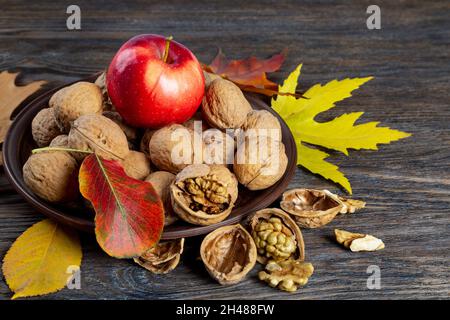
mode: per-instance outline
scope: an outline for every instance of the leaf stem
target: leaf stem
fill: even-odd
[[[32,150],[32,154],[34,154],[46,151],[60,151],[77,152],[89,154],[92,154],[93,152],[94,151],[82,150],[74,149],[70,148],[58,147],[44,147],[42,148],[37,148]]]

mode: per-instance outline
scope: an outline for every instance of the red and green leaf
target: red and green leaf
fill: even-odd
[[[103,250],[111,256],[118,258],[131,258],[141,255],[159,241],[163,229],[164,215],[162,203],[160,198],[150,183],[137,180],[127,176],[122,166],[116,161],[102,159],[95,154],[91,154],[85,158],[81,166],[79,174],[80,191],[83,196],[91,202],[96,212],[95,223],[95,232],[97,241]]]

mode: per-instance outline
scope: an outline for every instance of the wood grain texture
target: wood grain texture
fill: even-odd
[[[169,34],[192,49],[201,61],[210,62],[219,45],[227,55],[241,59],[252,54],[266,57],[286,47],[289,51],[286,63],[271,79],[281,81],[298,63],[303,62],[301,86],[304,90],[316,82],[324,83],[335,78],[374,75],[374,79],[332,111],[318,117],[325,120],[343,112],[365,110],[363,121],[376,121],[414,134],[411,138],[382,147],[378,151],[350,152],[350,158],[335,152],[331,161],[339,165],[352,182],[355,197],[367,201],[368,207],[357,214],[340,217],[319,230],[304,230],[307,259],[313,263],[316,270],[308,285],[294,294],[287,294],[270,288],[256,280],[257,268],[252,271],[246,281],[230,287],[221,287],[209,277],[198,257],[200,238],[188,239],[181,266],[167,276],[154,276],[131,262],[111,259],[101,251],[90,236],[83,236],[82,290],[62,290],[47,299],[169,299],[189,298],[244,299],[248,298],[303,299],[410,299],[449,298],[450,215],[450,95],[449,91],[450,57],[450,3],[446,1],[378,1],[382,14],[382,30],[369,31],[365,25],[367,1],[246,1],[244,6],[242,1],[165,1],[159,4],[145,1],[130,1],[120,4],[109,1],[76,1],[82,12],[82,31],[65,30],[65,5],[49,1],[32,2],[0,0],[0,70],[23,71],[20,83],[43,79],[50,81],[49,86],[71,81],[105,68],[119,46],[128,38],[139,33]],[[16,237],[41,218],[10,188],[3,173],[0,177],[0,256],[4,255]],[[386,242],[386,249],[372,253],[352,253],[340,247],[331,238],[334,227],[373,234]],[[290,187],[326,188],[343,193],[332,184],[299,168]],[[369,264],[381,267],[381,290],[369,290],[366,286],[367,276],[366,271]],[[8,299],[11,295],[4,281],[0,279],[0,299]]]

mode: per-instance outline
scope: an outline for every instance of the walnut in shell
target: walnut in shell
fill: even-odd
[[[204,117],[211,126],[221,129],[234,128],[239,128],[244,122],[248,113],[252,110],[251,104],[247,101],[240,88],[230,81],[219,78],[212,81],[205,93],[202,103],[202,108]]]
[[[195,113],[193,117],[181,124],[190,130],[195,131],[195,130],[204,131],[210,128],[206,121],[205,122],[202,118],[202,115],[200,111],[199,111]]]
[[[95,80],[95,84],[99,87],[102,93],[103,97],[103,110],[113,110],[115,109],[110,99],[107,91],[106,80],[106,72],[102,72],[99,77]]]
[[[122,162],[125,172],[127,175],[138,180],[142,180],[146,178],[151,172],[150,161],[144,153],[136,151],[129,151]]]
[[[145,178],[145,181],[150,182],[160,197],[163,203],[165,215],[165,219],[164,226],[168,226],[172,224],[179,219],[178,217],[173,211],[170,198],[170,186],[175,179],[175,175],[169,172],[163,171],[155,171]]]
[[[136,263],[153,273],[158,274],[165,274],[175,269],[179,262],[184,246],[184,237],[179,239],[172,240],[166,241],[162,241],[147,251],[141,256],[133,259]]]
[[[241,127],[243,133],[253,129],[256,135],[268,135],[277,140],[281,140],[282,136],[280,123],[276,117],[273,114],[266,110],[252,110],[247,116],[245,121]]]
[[[212,73],[204,71],[203,72],[205,80],[205,89],[207,89],[211,83],[213,81],[217,79],[221,79],[221,77],[219,75]]]
[[[297,225],[288,214],[279,209],[273,208],[267,208],[256,212],[251,218],[249,224],[252,236],[255,242],[258,252],[257,261],[265,265],[269,260],[280,261],[289,259],[303,261],[304,259],[304,243],[301,231]]]
[[[234,151],[235,151],[234,144],[234,139],[228,134],[217,129],[211,129],[205,130],[202,135],[203,141],[203,162],[207,164],[220,164],[225,165],[233,163]]]
[[[149,147],[150,157],[153,164],[159,169],[163,171],[168,171],[176,174],[177,173],[190,164],[203,162],[201,154],[196,155],[196,150],[202,150],[201,145],[197,147],[194,143],[194,133],[183,126],[178,124],[172,124],[156,131],[152,136],[150,140]]]
[[[85,151],[92,151],[103,158],[110,160],[122,160],[129,154],[128,142],[124,133],[116,123],[109,119],[101,115],[95,114],[87,114],[79,117],[73,124],[68,136],[68,143],[70,148]],[[72,153],[76,159],[81,161],[88,154],[82,153]]]
[[[68,135],[63,134],[55,137],[50,143],[49,147],[57,147],[68,148]]]
[[[118,112],[112,111],[104,111],[102,115],[110,119],[116,123],[122,130],[125,134],[129,142],[132,144],[136,141],[137,137],[137,129],[128,125],[123,122],[123,119]]]
[[[149,144],[152,136],[158,130],[150,129],[146,129],[143,134],[140,143],[139,150],[144,153],[150,158]]]
[[[336,241],[341,244],[345,247],[350,249],[352,252],[367,251],[375,251],[380,250],[386,248],[382,240],[375,237],[371,235],[356,233],[349,232],[344,230],[334,229]]]
[[[222,221],[230,214],[238,195],[238,185],[235,176],[225,166],[219,165],[193,164],[187,167],[180,172],[176,177],[170,188],[171,201],[174,212],[182,219],[187,222],[198,225],[210,225]]]
[[[68,152],[62,151],[51,151],[47,152],[41,152],[31,155],[23,166],[23,177],[26,184],[33,192],[41,198],[50,202],[65,202],[75,200],[78,195],[78,165],[76,161]]]
[[[267,136],[247,136],[237,149],[234,161],[233,170],[239,182],[251,190],[258,190],[265,189],[273,185],[283,176],[288,164],[288,159],[285,150],[284,144]]]
[[[71,127],[71,123],[82,115],[101,113],[103,101],[102,92],[98,86],[89,82],[79,82],[63,88],[58,91],[50,98],[49,103],[50,107],[54,108],[55,115],[59,128],[60,126],[61,131],[67,133]]]
[[[59,127],[54,113],[54,109],[50,108],[45,108],[39,111],[32,121],[31,128],[32,126],[32,135],[34,140],[39,147],[44,147],[49,145],[49,144],[54,138],[62,133]]]
[[[237,283],[244,279],[246,275],[254,266],[256,262],[256,258],[257,254],[255,245],[251,235],[239,224],[219,228],[208,234],[204,239],[200,248],[200,252],[202,260],[209,274],[222,285],[228,285]]]
[[[264,271],[259,272],[258,276],[260,280],[267,282],[272,287],[277,287],[281,290],[289,292],[296,292],[299,286],[305,286],[309,278],[314,272],[313,264],[304,262],[292,260],[287,260],[278,262],[272,261],[267,264]]]

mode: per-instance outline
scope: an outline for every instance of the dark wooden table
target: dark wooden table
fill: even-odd
[[[381,8],[382,30],[368,30],[366,26],[366,8],[375,1],[210,1],[194,2],[165,0],[158,4],[142,1],[128,1],[117,5],[109,1],[76,1],[82,11],[82,31],[66,31],[66,4],[53,1],[1,1],[0,6],[0,70],[21,70],[20,84],[39,79],[50,80],[49,87],[86,76],[106,67],[119,46],[131,36],[142,33],[169,34],[192,49],[201,61],[210,62],[219,46],[231,57],[242,58],[254,54],[264,58],[286,47],[290,50],[286,63],[272,78],[280,82],[298,63],[303,62],[301,87],[305,89],[316,82],[324,83],[335,78],[374,75],[374,79],[333,111],[320,116],[324,121],[344,112],[365,110],[363,119],[367,121],[379,120],[385,125],[413,133],[412,137],[387,146],[381,146],[379,151],[350,151],[350,158],[335,152],[331,161],[340,166],[352,183],[355,197],[368,201],[367,209],[357,214],[343,217],[318,230],[304,230],[308,260],[314,264],[316,270],[308,285],[293,295],[270,288],[256,279],[258,267],[251,272],[247,280],[231,287],[221,287],[210,278],[197,258],[200,238],[188,239],[186,253],[180,266],[167,276],[155,276],[130,262],[111,259],[100,250],[91,236],[83,235],[82,290],[66,290],[44,297],[51,299],[153,299],[204,298],[229,299],[233,298],[282,299],[408,299],[449,298],[450,218],[450,93],[450,3],[446,1],[376,1]],[[2,172],[0,176],[0,256],[4,255],[14,240],[28,227],[42,218],[13,191]],[[375,234],[386,242],[386,249],[375,253],[352,253],[338,246],[331,238],[334,227]],[[336,186],[299,168],[290,187],[326,188],[342,193]],[[369,265],[378,265],[381,270],[381,290],[369,290],[366,285]],[[12,295],[2,278],[0,284],[0,299],[7,299]]]

